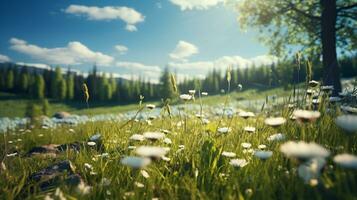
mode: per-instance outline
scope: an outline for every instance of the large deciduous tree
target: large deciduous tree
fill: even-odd
[[[239,14],[238,19],[243,29],[251,26],[258,27],[261,33],[260,39],[271,47],[271,53],[282,56],[289,47],[296,46],[302,47],[302,50],[311,55],[318,56],[322,55],[323,65],[323,84],[328,85],[334,85],[336,94],[341,90],[340,75],[340,69],[337,60],[337,47],[345,52],[351,51],[352,52],[356,50],[357,42],[357,0],[240,0],[237,7]]]

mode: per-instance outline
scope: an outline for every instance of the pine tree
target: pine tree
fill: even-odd
[[[6,89],[9,91],[13,90],[14,86],[14,73],[12,69],[10,69],[7,71],[6,82]]]
[[[161,89],[161,98],[165,99],[169,99],[174,97],[174,93],[173,88],[171,82],[169,69],[166,67],[162,74],[160,79]]]
[[[34,91],[33,96],[34,94],[34,98],[39,99],[41,99],[45,97],[44,95],[45,91],[45,85],[43,77],[41,74],[37,74],[35,80],[34,86],[34,90],[32,91]]]
[[[28,92],[29,84],[29,75],[27,69],[26,65],[25,67],[24,65],[21,70],[19,84],[19,88],[22,93],[26,93]]]
[[[67,96],[67,87],[66,80],[62,79],[61,81],[60,79],[59,86],[59,94],[58,98],[61,100],[65,100]]]
[[[73,100],[74,96],[74,76],[72,74],[68,73],[67,78],[67,99],[69,100]]]

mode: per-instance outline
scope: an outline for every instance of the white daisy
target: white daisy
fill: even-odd
[[[338,116],[335,121],[338,126],[345,130],[349,132],[356,132],[357,130],[357,116],[355,115],[340,115],[342,116]]]
[[[234,152],[230,152],[224,151],[222,152],[222,156],[227,157],[232,157],[230,158],[235,157],[236,157],[236,154]]]
[[[280,141],[285,139],[285,135],[284,135],[281,133],[276,133],[278,134],[274,134],[268,137],[268,141]]]
[[[221,134],[224,134],[230,132],[231,130],[231,128],[227,127],[221,127],[220,129],[219,127],[217,131]]]
[[[201,95],[203,96],[207,96],[209,94],[206,92],[202,92]]]
[[[164,138],[163,142],[166,144],[172,144],[172,142],[170,138]]]
[[[270,125],[268,126],[272,126],[274,127],[279,126],[285,123],[286,121],[286,119],[282,117],[276,117],[274,118],[269,118],[265,119],[265,124]]]
[[[146,107],[147,108],[152,110],[153,109],[156,107],[154,104],[147,104]]]
[[[192,98],[192,96],[188,94],[182,94],[180,95],[180,99],[181,99],[185,101],[191,100]]]
[[[231,166],[241,168],[247,165],[249,163],[244,159],[231,159],[230,161],[230,165],[233,165]]]
[[[90,146],[95,146],[97,144],[95,142],[91,141],[87,142],[87,145]]]
[[[326,149],[320,145],[317,144],[313,142],[309,143],[302,141],[297,142],[289,141],[280,146],[280,151],[286,155],[288,157],[292,157],[304,159],[309,159],[319,157],[324,158],[329,156],[330,152]]]
[[[250,148],[252,146],[251,143],[247,143],[243,142],[245,143],[241,143],[241,146],[246,149]]]
[[[134,134],[129,138],[130,140],[141,141],[145,140],[145,137],[143,135],[139,134]]]
[[[248,126],[244,128],[244,131],[251,133],[253,133],[257,130],[255,129],[257,128]]]
[[[345,154],[339,154],[334,157],[333,160],[335,163],[343,167],[348,168],[357,169],[357,156],[349,154],[343,153]]]
[[[196,92],[196,90],[189,90],[189,94],[192,95],[194,95]]]
[[[165,136],[165,134],[161,132],[145,132],[144,134],[143,132],[143,137],[150,140],[160,140],[164,138]]]
[[[259,158],[263,160],[265,160],[272,156],[273,154],[273,152],[271,151],[255,151],[254,155]]]
[[[302,122],[309,121],[314,121],[318,118],[319,118],[321,114],[320,113],[319,111],[302,110],[295,110],[293,113],[293,115],[297,120]]]
[[[263,144],[259,145],[258,144],[258,149],[265,149],[267,146]]]
[[[139,146],[135,151],[137,155],[144,157],[159,158],[166,155],[168,153],[169,149],[170,148],[166,148],[154,146]]]
[[[137,157],[133,156],[130,156],[126,157],[122,159],[121,158],[121,163],[124,165],[131,166],[129,167],[136,168],[143,168],[147,166],[151,163],[151,160],[147,158]]]
[[[239,116],[246,119],[246,118],[253,117],[256,115],[252,112],[248,112],[242,111],[238,113]]]

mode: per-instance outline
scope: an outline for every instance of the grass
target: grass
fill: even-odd
[[[137,109],[137,104],[122,104],[118,105],[113,103],[104,105],[100,104],[90,103],[90,109],[87,108],[84,102],[66,102],[50,101],[50,105],[49,116],[51,116],[55,113],[59,111],[64,111],[69,112],[74,114],[87,115],[103,114],[112,113],[120,113],[129,111]],[[25,97],[8,93],[0,92],[0,117],[24,117],[27,103],[32,99],[26,99]],[[285,96],[289,95],[289,91],[281,88],[277,88],[273,89],[261,91],[255,89],[251,89],[240,92],[234,92],[230,94],[232,100],[237,101],[244,100],[263,99],[267,96],[272,95]],[[222,95],[212,95],[202,98],[202,102],[207,105],[214,105],[222,99]],[[155,101],[157,102],[144,102],[147,103],[153,103],[158,105],[162,102]],[[201,102],[197,101],[194,103],[198,104]]]
[[[334,164],[332,160],[332,156],[339,153],[346,153],[357,154],[357,136],[346,134],[334,124],[334,119],[340,112],[337,106],[329,107],[336,112],[325,112],[325,104],[320,109],[322,116],[314,123],[299,124],[291,120],[275,129],[264,124],[265,114],[260,114],[255,118],[243,119],[234,114],[232,118],[214,115],[209,108],[204,111],[210,120],[209,124],[202,124],[200,119],[194,117],[197,111],[187,110],[188,118],[186,126],[177,126],[183,118],[163,116],[152,121],[152,126],[144,121],[127,123],[123,122],[113,122],[89,123],[75,127],[65,126],[54,129],[42,129],[38,127],[33,128],[29,134],[17,131],[7,133],[5,137],[0,139],[0,155],[5,156],[5,142],[9,152],[17,149],[22,155],[34,146],[55,143],[60,144],[78,141],[86,141],[88,137],[98,132],[102,134],[105,151],[109,154],[108,158],[96,157],[103,152],[87,148],[77,153],[70,151],[63,153],[58,158],[34,158],[12,157],[6,158],[4,162],[8,169],[0,173],[0,199],[42,199],[49,193],[54,193],[56,188],[46,191],[40,191],[36,184],[25,185],[26,181],[30,174],[60,160],[70,160],[76,167],[76,171],[92,189],[91,193],[84,195],[79,193],[64,183],[58,186],[66,198],[71,199],[178,199],[332,199],[357,199],[357,171],[344,169]],[[283,142],[267,142],[267,137],[278,132],[285,133],[286,141],[293,140],[313,141],[329,149],[331,153],[317,186],[306,184],[297,174],[298,161],[286,158],[278,149]],[[120,158],[129,155],[135,155],[134,151],[127,148],[134,145],[138,146],[143,145],[166,146],[171,148],[168,154],[170,161],[157,160],[145,169],[151,177],[145,179],[139,171],[120,164]],[[133,134],[148,131],[156,131],[166,129],[172,132],[166,136],[172,140],[172,145],[165,144],[159,141],[155,142],[146,141],[140,142],[129,141],[129,137]],[[259,144],[267,144],[267,149],[273,151],[273,156],[265,161],[259,159],[248,153],[243,153],[242,142],[248,142],[252,144],[252,148],[256,149]],[[247,99],[263,98],[268,94],[284,94],[283,90],[272,90],[265,93],[254,91],[247,91],[240,94],[231,94],[231,101],[239,97]],[[231,151],[236,153],[238,158],[244,158],[250,163],[242,168],[234,168],[229,163],[229,159],[221,156],[221,151]],[[288,118],[292,111],[285,107],[278,106],[268,112]],[[204,104],[215,104],[224,102],[224,98],[218,95],[203,99]],[[220,127],[230,126],[233,131],[224,135],[217,135],[216,130],[218,123]],[[256,126],[257,132],[252,134],[244,132],[244,126]],[[85,169],[84,163],[92,164],[95,175],[91,175],[90,170]],[[103,178],[109,179],[111,183],[107,187],[100,184]],[[104,112],[115,108],[99,108],[98,112]],[[184,145],[185,149],[179,152],[179,145]],[[137,182],[143,183],[144,187],[137,187]],[[74,128],[74,133],[68,130]],[[30,186],[36,190],[29,190]],[[14,142],[9,145],[9,140]]]

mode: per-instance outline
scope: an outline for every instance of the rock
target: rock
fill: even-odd
[[[60,153],[68,150],[72,150],[76,152],[79,152],[81,148],[82,148],[84,144],[79,142],[73,142],[75,143],[64,144],[58,145],[60,144],[51,144],[35,147],[32,148],[26,155],[27,157],[36,156],[51,157],[55,157]]]
[[[80,175],[75,173],[75,168],[69,160],[65,160],[51,165],[29,176],[28,180],[28,184],[31,185],[34,183],[39,186],[39,187],[42,191],[57,187],[62,184],[66,184],[72,186],[76,186],[81,183],[83,183],[83,179]]]
[[[61,145],[53,144],[50,144],[41,146],[35,147],[34,147],[25,155],[29,157],[34,156],[52,157],[56,157],[57,154],[60,153],[59,149],[57,148]]]
[[[67,112],[63,111],[59,112],[57,112],[52,116],[55,118],[59,119],[63,119],[68,117],[72,115],[71,114]]]

